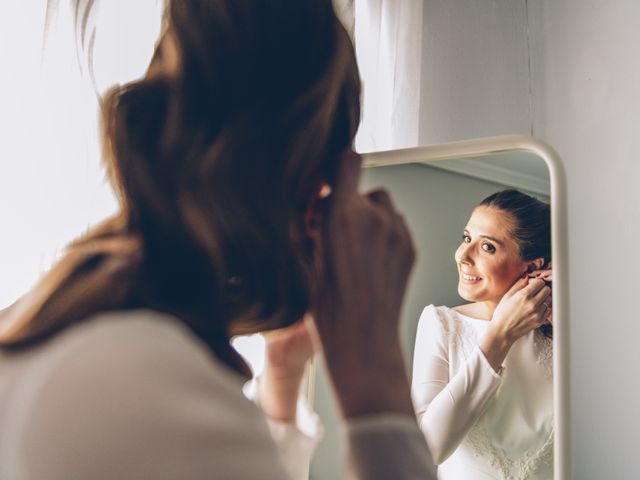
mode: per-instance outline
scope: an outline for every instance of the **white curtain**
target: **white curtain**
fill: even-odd
[[[356,51],[363,84],[362,120],[356,140],[356,150],[363,152],[418,146],[422,51],[423,0],[355,0],[355,37]]]
[[[29,0],[4,3],[0,20],[0,58],[3,64],[0,84],[0,308],[10,304],[26,291],[51,264],[64,246],[76,236],[114,211],[115,202],[102,172],[97,129],[98,106],[97,93],[111,85],[136,78],[146,70],[159,30],[161,7],[158,0]]]

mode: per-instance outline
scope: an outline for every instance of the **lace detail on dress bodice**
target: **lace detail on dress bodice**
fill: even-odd
[[[469,431],[465,440],[472,448],[476,456],[481,456],[487,459],[490,465],[501,474],[504,480],[525,480],[529,478],[533,472],[543,466],[550,468],[553,461],[553,442],[554,436],[553,431],[550,431],[545,441],[538,449],[527,451],[525,455],[518,459],[514,459],[509,456],[505,450],[497,447],[492,443],[491,436],[489,432],[480,418]]]
[[[444,326],[446,332],[458,351],[460,351],[465,359],[468,360],[479,343],[478,333],[467,321],[448,318]]]

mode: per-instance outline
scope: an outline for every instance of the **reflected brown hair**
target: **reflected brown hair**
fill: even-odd
[[[352,45],[329,0],[182,0],[169,2],[165,16],[166,33],[155,54],[147,76],[106,93],[103,103],[103,139],[107,174],[119,199],[119,213],[67,247],[66,254],[30,293],[4,312],[0,321],[0,346],[7,348],[28,345],[103,311],[144,308],[167,312],[181,319],[227,363],[235,364],[227,342],[231,334],[253,332],[290,325],[309,309],[312,269],[310,241],[301,234],[303,213],[321,181],[332,181],[342,151],[351,145],[359,119],[359,79]],[[173,41],[178,52],[177,69],[166,68],[166,41]]]

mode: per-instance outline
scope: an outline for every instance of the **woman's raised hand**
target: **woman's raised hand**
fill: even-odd
[[[542,279],[525,277],[518,280],[503,297],[496,308],[491,321],[491,327],[497,329],[512,343],[530,331],[547,323],[551,312],[551,290]]]
[[[318,279],[313,302],[313,312],[328,367],[344,414],[349,417],[385,411],[401,412],[413,415],[405,364],[400,346],[398,326],[401,307],[408,279],[415,257],[412,241],[403,217],[397,213],[387,192],[379,189],[364,195],[357,190],[361,167],[360,156],[349,150],[343,157],[332,194],[328,199],[321,229],[316,242]]]
[[[513,343],[520,337],[550,321],[552,309],[551,298],[551,290],[541,278],[531,278],[524,276],[516,281],[509,291],[504,295],[494,311],[489,327],[479,346],[494,370],[499,371],[500,367]]]
[[[288,327],[264,333],[266,348],[265,368],[258,384],[258,390],[259,402],[264,412],[272,419],[287,422],[293,422],[296,416],[298,399],[301,384],[309,361],[319,348],[317,334],[311,317],[307,315],[304,319]]]
[[[266,347],[266,367],[283,377],[291,377],[303,374],[306,367],[316,351],[320,350],[319,342],[311,316],[307,314],[302,320],[288,327],[263,333]]]

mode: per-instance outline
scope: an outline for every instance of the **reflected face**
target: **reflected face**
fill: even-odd
[[[462,242],[456,251],[455,259],[459,275],[458,292],[461,297],[470,302],[498,302],[520,276],[527,271],[528,262],[521,257],[518,245],[511,235],[513,221],[509,214],[494,208],[479,206],[473,212],[464,230]]]

